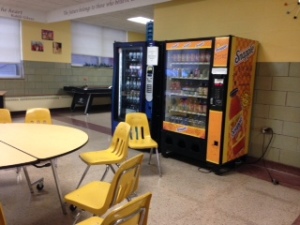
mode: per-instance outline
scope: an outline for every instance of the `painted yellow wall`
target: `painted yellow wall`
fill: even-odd
[[[146,40],[146,36],[145,34],[130,32],[128,32],[128,42],[144,41]]]
[[[258,40],[260,44],[258,58],[258,62],[300,62],[300,13],[298,19],[293,19],[294,11],[289,16],[286,12],[295,8],[300,9],[295,0],[286,1],[292,5],[284,6],[285,0],[212,0],[174,0],[170,2],[161,4],[155,6],[154,17],[155,24],[154,29],[154,40],[161,40],[204,37],[226,35],[233,35]]]
[[[71,49],[72,45],[71,32],[71,24],[69,21],[65,22],[53,23],[49,24],[45,24],[33,22],[23,21],[22,24],[23,29],[22,32],[23,54],[23,60],[33,61],[50,62],[71,63]],[[38,41],[42,42],[44,46],[44,52],[32,51],[31,48],[31,41]],[[54,40],[42,40],[41,30],[49,30],[54,32]],[[53,54],[53,42],[58,42],[62,43],[62,50],[60,54]]]

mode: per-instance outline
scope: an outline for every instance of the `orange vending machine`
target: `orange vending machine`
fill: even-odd
[[[172,153],[188,157],[196,161],[212,164],[218,166],[231,162],[244,156],[248,153],[251,112],[252,108],[254,82],[258,41],[232,36],[221,36],[223,37],[202,38],[190,40],[179,40],[166,42],[166,61],[164,114],[162,136],[160,143],[162,154],[166,156]]]

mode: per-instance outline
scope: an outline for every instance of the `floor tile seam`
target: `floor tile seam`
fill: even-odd
[[[110,128],[103,126],[92,123],[91,123],[77,119],[73,118],[71,118],[63,116],[56,116],[52,119],[55,120],[57,120],[61,122],[68,123],[66,124],[71,124],[80,127],[85,128],[102,133],[109,135],[111,135],[111,128]]]

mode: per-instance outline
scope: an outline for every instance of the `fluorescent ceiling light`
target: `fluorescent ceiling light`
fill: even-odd
[[[126,19],[133,22],[144,24],[146,24],[151,21],[153,21],[151,19],[143,17],[135,17],[131,18]]]

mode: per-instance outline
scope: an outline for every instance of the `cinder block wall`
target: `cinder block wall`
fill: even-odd
[[[112,83],[112,78],[113,70],[110,68],[101,68],[73,67],[67,63],[36,62],[32,61],[24,61],[24,79],[14,79],[16,80],[9,79],[5,80],[1,80],[0,85],[0,90],[4,90],[7,91],[6,96],[8,97],[21,96],[30,96],[53,95],[64,95],[68,94],[62,90],[64,86],[70,85],[75,86],[82,86],[86,84],[90,86],[110,86]]]
[[[274,133],[273,139],[267,152],[265,158],[269,160],[297,167],[299,167],[300,153],[300,63],[267,63],[259,62],[257,66],[255,89],[254,104],[252,118],[252,123],[250,147],[250,155],[257,157],[261,156],[261,155],[266,148],[272,135],[270,134],[263,135],[261,132],[262,127],[271,127]]]

